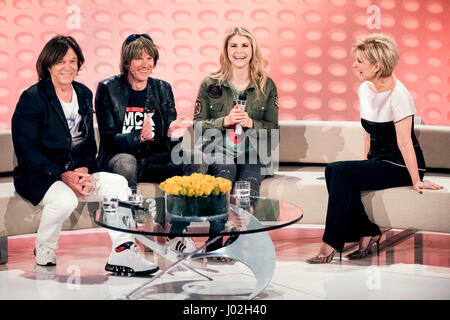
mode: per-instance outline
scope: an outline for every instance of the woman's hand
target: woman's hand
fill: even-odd
[[[229,115],[224,118],[224,126],[226,127],[237,124],[242,126],[243,127],[253,127],[253,121],[248,115],[248,113],[243,110],[242,110],[236,106],[234,106],[230,112]]]
[[[188,120],[186,116],[183,115],[170,123],[168,131],[168,136],[173,139],[177,139],[183,137],[188,128],[192,126],[192,121]]]
[[[246,116],[244,120],[239,123],[243,128],[253,128],[253,122],[252,118],[251,118],[247,115],[249,114],[244,111],[245,115]]]
[[[418,180],[413,185],[413,190],[419,193],[419,194],[423,194],[422,189],[437,190],[442,189],[443,187],[434,183],[430,182],[426,182]]]

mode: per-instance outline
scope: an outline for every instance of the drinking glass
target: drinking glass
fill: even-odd
[[[245,230],[249,222],[250,206],[250,182],[246,181],[237,181],[235,184],[234,189],[236,204],[236,218],[233,223],[235,228],[239,230]]]
[[[246,181],[238,181],[236,182],[235,183],[234,192],[237,198],[240,199],[249,199],[250,197],[250,182]]]
[[[103,198],[103,202],[102,204],[104,212],[110,213],[114,213],[117,212],[119,205],[119,201],[117,196],[115,195],[113,196],[104,196]]]
[[[143,197],[141,189],[136,186],[133,186],[129,188],[130,190],[130,192],[128,196],[128,201],[133,204],[138,205],[142,205],[143,201]]]

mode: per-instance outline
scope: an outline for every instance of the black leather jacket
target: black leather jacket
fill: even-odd
[[[131,87],[124,75],[116,75],[100,82],[98,85],[95,98],[95,106],[100,136],[100,146],[97,160],[99,167],[106,169],[109,160],[115,155],[121,153],[128,153],[138,157],[142,157],[142,145],[140,141],[140,134],[141,130],[135,130],[129,133],[122,133],[122,129]],[[162,148],[161,152],[170,153],[172,149],[179,141],[171,141],[167,134],[170,123],[175,120],[177,116],[172,89],[169,83],[160,79],[148,78],[147,91],[144,104],[144,108],[154,107],[160,114],[162,121],[161,131],[162,143]]]
[[[93,127],[92,93],[86,86],[74,81],[72,84],[78,98],[79,108],[79,113],[82,117],[80,128],[82,135],[82,140],[76,147],[72,148],[72,139],[64,113],[51,80],[41,80],[23,92],[18,102],[12,118],[12,136],[14,148],[18,163],[14,170],[14,183],[16,191],[23,197],[27,199],[34,205],[39,203],[51,185],[58,180],[63,172],[73,170],[80,167],[88,167],[90,174],[97,170],[95,157],[97,152]]]

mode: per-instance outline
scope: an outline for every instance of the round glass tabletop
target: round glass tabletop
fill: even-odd
[[[267,231],[284,227],[299,221],[303,215],[302,209],[294,203],[261,197],[251,197],[245,201],[231,194],[227,210],[216,215],[198,216],[185,216],[169,212],[166,208],[166,197],[146,198],[140,206],[119,201],[119,207],[115,210],[111,211],[100,208],[95,212],[95,222],[99,225],[113,230],[137,234],[155,236],[167,236],[176,237],[180,236],[195,237],[215,236],[251,233]]]

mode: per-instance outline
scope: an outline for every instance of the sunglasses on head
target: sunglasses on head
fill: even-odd
[[[147,38],[148,40],[153,41],[151,37],[147,34],[143,33],[144,34],[132,34],[128,36],[125,40],[125,43],[128,44],[141,37]]]

